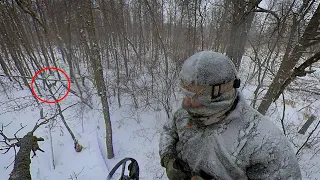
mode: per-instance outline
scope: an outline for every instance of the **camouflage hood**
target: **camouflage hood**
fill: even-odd
[[[205,105],[201,107],[195,108],[189,106],[185,106],[183,102],[182,105],[182,109],[186,110],[190,116],[190,125],[194,124],[203,125],[210,125],[218,122],[224,118],[225,118],[228,113],[232,108],[235,102],[237,96],[237,92],[234,88],[233,90],[223,94],[217,98],[212,100],[210,103]]]
[[[236,70],[231,60],[226,56],[220,53],[211,51],[201,51],[186,59],[181,70],[179,75],[180,81],[180,87],[187,97],[191,97],[187,95],[201,91],[200,97],[197,101],[204,106],[195,108],[182,105],[182,108],[187,111],[190,116],[190,124],[210,125],[218,122],[223,119],[233,106],[237,96],[237,91],[233,87],[233,83],[236,78],[237,74]],[[215,92],[215,87],[219,86],[219,91],[217,96],[214,96]],[[226,88],[221,88],[224,84]],[[220,89],[224,89],[223,93]]]
[[[177,158],[185,162],[192,175],[201,175],[203,172],[218,180],[239,180],[258,179],[262,180],[285,179],[300,180],[301,176],[300,169],[294,152],[289,142],[276,125],[271,122],[268,118],[262,115],[247,104],[239,91],[238,93],[238,102],[235,108],[224,118],[218,122],[205,126],[194,125],[193,127],[188,126],[190,116],[186,110],[180,109],[174,114],[173,118],[166,123],[161,134],[159,148],[159,152],[161,159],[161,163],[164,167],[168,159],[173,158]]]

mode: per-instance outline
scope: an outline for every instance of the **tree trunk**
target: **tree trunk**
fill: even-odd
[[[113,147],[112,142],[112,127],[110,118],[108,101],[107,96],[105,81],[103,75],[103,70],[99,49],[97,42],[96,35],[96,30],[94,24],[94,18],[91,6],[91,0],[86,0],[85,3],[85,14],[87,15],[86,24],[86,29],[88,34],[90,54],[91,58],[91,64],[93,69],[95,82],[96,87],[101,100],[106,128],[106,138],[107,154],[107,158],[110,159],[114,157]]]
[[[29,132],[23,138],[18,141],[20,148],[15,158],[14,168],[10,174],[9,180],[31,180],[30,167],[31,160],[30,159],[30,152],[36,150],[38,146],[37,141],[39,140],[43,140],[42,138],[38,138],[34,136],[33,137],[33,133]]]
[[[262,101],[258,109],[259,113],[265,114],[270,106],[272,102],[274,102],[279,97],[276,97],[280,90],[282,85],[291,74],[293,69],[303,54],[306,49],[315,43],[316,43],[314,40],[320,33],[318,30],[318,28],[320,24],[320,5],[319,5],[316,10],[308,24],[305,31],[304,32],[303,36],[299,39],[298,44],[294,47],[289,56],[284,56],[283,60],[278,71]]]
[[[231,30],[230,35],[230,39],[227,50],[226,54],[234,63],[237,69],[238,70],[239,70],[241,62],[242,57],[244,53],[244,49],[247,41],[247,36],[252,24],[255,13],[253,11],[256,7],[261,1],[262,0],[250,0],[250,4],[249,2],[247,6],[244,1],[240,0],[233,0],[232,2],[234,11]]]
[[[161,45],[162,49],[164,53],[165,61],[165,71],[166,79],[168,78],[169,72],[169,64],[168,60],[167,51],[164,43],[160,33],[159,28],[157,24],[156,18],[154,13],[152,12],[154,12],[149,3],[148,0],[144,0],[145,3],[148,8],[149,12],[150,13],[153,24],[154,28],[155,26],[156,33]],[[154,45],[157,46],[157,45],[158,44]]]

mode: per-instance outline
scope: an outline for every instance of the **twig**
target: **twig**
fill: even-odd
[[[68,109],[80,103],[78,102],[76,103],[71,105],[62,110],[61,112],[63,112]],[[59,115],[58,113],[57,115]]]
[[[286,108],[285,101],[284,93],[282,93],[283,103],[283,110],[281,122],[282,128],[285,136],[286,134],[287,136],[286,131],[284,125],[285,111]]]
[[[16,132],[14,135],[15,138],[18,139],[17,134],[18,132],[22,130],[22,129],[26,127],[27,126],[23,126],[21,122],[20,124],[21,128],[17,131]]]
[[[1,141],[0,142],[4,143],[7,147],[3,149],[0,149],[1,150],[7,150],[3,153],[1,154],[6,154],[12,147],[15,148],[15,146],[19,146],[18,144],[20,139],[22,138],[19,138],[16,136],[18,132],[22,129],[26,127],[27,126],[22,126],[22,124],[20,124],[21,126],[21,128],[14,134],[15,138],[8,138],[3,132],[3,126],[4,128],[3,124],[1,127],[0,134],[3,138],[5,140]],[[10,144],[8,142],[12,141],[14,140],[18,141],[18,142]],[[10,122],[9,124],[11,124]]]
[[[30,15],[31,15],[31,17],[35,19],[40,25],[44,30],[46,34],[47,31],[46,27],[43,23],[39,18],[37,14],[31,9],[31,2],[33,1],[17,0],[16,1],[17,5],[26,13]]]
[[[6,154],[11,148],[16,146],[16,144],[9,144],[7,148],[1,149],[2,150],[7,150],[3,153],[1,154]],[[7,143],[6,142],[6,144],[7,144]]]
[[[316,101],[312,102],[305,106],[299,109],[298,112],[302,111],[304,109],[309,107],[313,104],[319,100],[314,100]],[[311,108],[312,108],[312,107],[311,106]]]
[[[47,119],[43,121],[39,124],[37,123],[39,122],[41,118],[38,120],[32,131],[29,131],[33,133],[41,126],[48,123],[50,120],[56,118],[59,114],[60,113],[56,113],[56,114],[48,119]],[[62,110],[61,113],[66,110],[78,104],[79,102],[76,103],[71,105]]]
[[[292,73],[290,75],[282,84],[279,90],[274,97],[274,102],[277,100],[280,95],[291,82],[297,78],[295,77],[300,77],[305,76],[309,73],[315,72],[313,71],[306,71],[305,69],[310,66],[314,63],[320,60],[320,51],[316,53],[311,57],[309,58],[299,66],[293,69]]]
[[[13,160],[9,165],[4,168],[7,169],[16,161]]]
[[[9,124],[5,125],[2,124],[2,129],[3,131],[3,127],[7,127],[13,122],[12,120]]]
[[[317,95],[320,95],[320,92],[316,92],[316,90],[314,91],[306,89],[298,88],[286,88],[289,90],[299,91],[303,91],[309,93]]]
[[[4,75],[0,74],[1,77],[16,77],[21,78],[32,79],[32,77],[26,76],[17,76],[13,75],[7,76],[9,75]],[[35,79],[40,80],[55,81],[67,81],[69,80],[57,79],[50,79],[38,77]]]
[[[41,122],[40,124],[36,123],[36,124],[31,132],[33,133],[41,126],[48,123],[51,119],[55,118],[57,116],[53,116],[55,117],[52,117]]]
[[[77,178],[75,179],[77,180],[79,176],[83,171],[85,167],[84,166],[80,172],[76,174],[74,171],[72,176],[71,174],[70,177],[69,179]],[[73,176],[74,176],[74,177],[73,178]]]
[[[81,95],[80,95],[76,92],[74,90],[70,89],[70,92],[81,99],[81,102],[86,105],[91,109],[93,109],[93,107],[84,100],[82,96],[81,98]],[[64,84],[62,82],[63,87],[66,89],[68,89],[68,87]]]
[[[281,21],[278,15],[273,11],[262,8],[258,6],[256,7],[259,8],[253,11],[255,12],[259,12],[268,13],[274,16],[277,20],[278,28],[280,25]]]
[[[62,85],[61,84],[57,90],[55,90],[55,92],[53,93],[54,97],[57,93],[58,95],[58,93],[62,86],[63,88],[63,85]]]

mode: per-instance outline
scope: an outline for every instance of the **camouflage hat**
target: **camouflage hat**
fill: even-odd
[[[220,53],[211,51],[203,51],[193,55],[187,59],[186,59],[180,72],[180,79],[184,84],[205,85],[210,85],[208,86],[223,84],[227,83],[236,79],[237,73],[236,69],[232,61],[226,56]]]

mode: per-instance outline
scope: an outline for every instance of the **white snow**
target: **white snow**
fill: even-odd
[[[117,162],[126,157],[131,157],[136,159],[140,166],[140,175],[141,179],[167,179],[164,170],[160,165],[160,161],[158,153],[158,148],[159,132],[167,117],[164,110],[145,108],[136,109],[133,107],[131,97],[122,96],[122,107],[119,109],[115,99],[111,98],[110,102],[110,108],[113,131],[113,141],[115,157],[112,159],[106,159],[105,134],[105,129],[103,116],[101,112],[101,105],[98,97],[95,94],[91,100],[95,109],[91,110],[85,106],[77,105],[65,111],[66,120],[73,131],[80,144],[84,146],[83,151],[79,153],[75,152],[72,139],[58,117],[54,125],[52,136],[55,168],[53,167],[51,153],[49,130],[48,125],[40,127],[35,134],[36,136],[43,137],[46,141],[38,143],[45,152],[37,152],[37,156],[32,159],[31,166],[31,174],[33,179],[38,180],[76,179],[81,180],[93,180],[106,179],[108,173]],[[21,138],[25,133],[31,130],[40,117],[39,110],[35,103],[31,107],[23,108],[29,105],[34,98],[28,90],[17,90],[12,87],[5,92],[0,94],[0,124],[7,125],[4,129],[4,133],[8,136],[13,137],[14,133],[19,129],[21,124],[26,127],[16,135]],[[320,107],[319,97],[311,99],[311,109],[306,108],[307,102],[301,94],[294,94],[285,92],[286,99],[294,101],[296,105],[286,105],[285,118],[285,125],[287,126],[288,136],[294,144],[301,145],[315,125],[314,122],[305,135],[300,135],[297,132],[304,122],[303,117],[303,113],[307,110],[315,114],[319,117],[319,110],[313,107]],[[319,151],[319,147],[304,148],[303,154],[299,157],[299,162],[304,179],[318,179],[320,176],[320,170],[319,166],[320,158],[318,154],[314,155],[315,152]],[[7,154],[0,154],[0,179],[8,179],[10,173],[13,167],[14,151],[12,148]],[[283,107],[281,97],[270,109],[269,114],[277,125],[281,128],[280,118],[281,119]],[[249,103],[255,87],[253,84],[247,84],[243,91],[245,97]],[[80,100],[71,94],[61,103],[64,108]],[[42,104],[46,113],[51,114],[53,105]],[[173,110],[176,110],[180,104],[180,98],[176,101],[172,102]],[[149,82],[149,78],[144,75],[141,78],[141,85]],[[239,137],[243,137],[253,126],[249,126],[247,129],[240,132]],[[246,141],[244,138],[239,145],[239,151]],[[247,70],[239,76],[244,77]],[[108,76],[112,76],[112,72],[107,72]],[[159,107],[157,104],[153,107]]]

